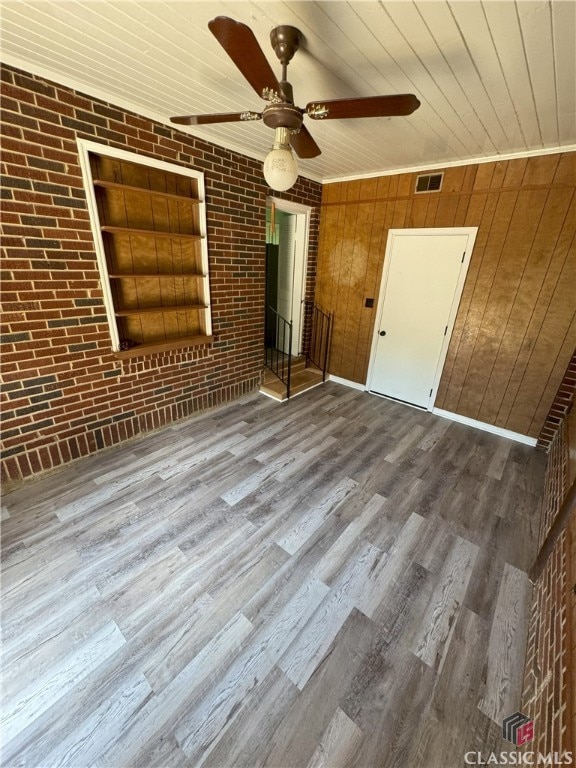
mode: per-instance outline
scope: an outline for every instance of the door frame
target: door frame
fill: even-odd
[[[432,390],[426,410],[432,412],[436,397],[460,302],[467,274],[478,229],[478,227],[446,227],[444,228],[424,228],[390,229],[388,233],[382,276],[374,325],[369,365],[366,383],[366,390],[383,397],[380,393],[372,392],[370,388],[374,370],[380,323],[383,311],[393,248],[396,238],[416,236],[440,236],[453,235],[458,236],[467,235],[468,239],[461,268],[456,285],[450,309],[448,324],[448,329],[444,337],[434,376]]]
[[[293,325],[292,354],[297,356],[301,351],[304,326],[304,303],[306,292],[306,284],[308,260],[310,223],[312,207],[275,197],[269,195],[266,199],[267,208],[274,203],[275,209],[298,216],[297,225],[296,248],[294,260],[294,271],[292,305],[292,321]]]

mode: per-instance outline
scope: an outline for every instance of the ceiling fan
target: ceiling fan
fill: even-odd
[[[265,125],[276,130],[274,145],[264,164],[264,174],[271,187],[280,191],[290,188],[295,181],[298,173],[297,165],[290,150],[290,144],[301,158],[314,158],[322,152],[302,122],[305,115],[314,120],[409,115],[421,105],[414,94],[405,94],[309,102],[303,110],[294,104],[292,87],[287,78],[287,67],[302,41],[302,33],[294,27],[286,25],[275,27],[270,34],[271,44],[282,66],[281,80],[277,80],[252,30],[244,24],[223,16],[218,16],[207,24],[210,30],[252,87],[268,103],[261,112],[248,111],[231,113],[179,116],[170,118],[173,123],[185,125],[198,125],[229,122],[263,120]]]

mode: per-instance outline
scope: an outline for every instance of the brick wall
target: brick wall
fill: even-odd
[[[576,387],[576,349],[573,354],[562,382],[557,392],[538,439],[538,447],[548,450],[553,440],[559,425],[562,422],[571,406],[574,398]]]
[[[568,535],[565,531],[558,541],[534,590],[527,650],[522,706],[521,711],[535,720],[535,742],[529,746],[545,754],[552,751],[570,751],[574,749],[573,734],[570,724],[569,702],[570,690],[570,659],[571,635],[568,631],[568,604],[569,578]]]
[[[576,514],[573,513],[569,524],[558,540],[534,589],[526,660],[522,711],[535,720],[535,741],[529,748],[544,753],[576,750],[576,682],[574,660],[576,648],[576,596],[573,590],[576,580]],[[560,402],[564,411],[558,418],[555,412],[547,421],[546,441],[549,447],[543,510],[539,540],[542,545],[574,479],[569,456],[576,451],[576,412],[571,402],[574,394],[573,379],[573,360],[559,389],[552,412]]]
[[[265,211],[267,190],[259,162],[10,67],[2,67],[2,259],[3,481],[13,483],[211,406],[230,400],[256,388],[259,382],[263,349],[265,269]],[[76,145],[77,136],[205,172],[207,221],[214,344],[207,346],[120,360],[112,354]],[[321,185],[301,177],[291,191],[278,196],[313,207],[309,247],[308,298],[313,298]]]
[[[569,596],[567,616],[569,624],[568,635],[569,644],[567,646],[567,664],[569,677],[568,684],[568,692],[569,699],[567,703],[568,710],[566,720],[569,731],[568,740],[572,750],[576,751],[576,594],[575,590],[576,586],[576,515],[572,515],[571,521],[568,530],[568,563],[570,567],[570,573],[566,591]]]

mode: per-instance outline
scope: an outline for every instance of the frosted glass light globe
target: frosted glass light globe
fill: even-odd
[[[290,148],[286,147],[274,148],[270,151],[265,159],[263,169],[264,177],[270,188],[277,191],[286,191],[294,185],[298,176],[298,166]]]

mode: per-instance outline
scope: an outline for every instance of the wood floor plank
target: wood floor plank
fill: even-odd
[[[243,612],[255,626],[261,626],[267,622],[271,621],[276,614],[283,611],[285,605],[291,601],[311,578],[315,576],[314,570],[317,563],[338,537],[344,528],[346,524],[334,516],[330,516],[308,541],[265,583],[261,585],[259,591],[244,605]]]
[[[241,483],[222,494],[221,497],[232,507],[255,490],[266,483],[269,479],[302,456],[301,451],[293,451],[288,453],[284,453],[273,461],[259,468],[254,473],[243,479]]]
[[[277,543],[290,554],[294,554],[309,537],[312,533],[318,529],[322,523],[353,491],[357,483],[346,476],[342,481],[335,486],[320,503],[311,507],[292,529],[277,539]]]
[[[76,728],[57,744],[51,752],[40,757],[42,764],[49,766],[86,766],[96,764],[98,757],[114,743],[116,731],[135,717],[140,707],[144,706],[153,691],[144,676],[138,675],[124,685],[118,687],[117,696],[111,701],[105,701],[87,717],[77,723]]]
[[[273,662],[264,647],[255,643],[245,650],[226,671],[218,682],[218,686],[213,688],[194,708],[191,713],[179,718],[179,723],[174,732],[180,746],[193,763],[197,763],[209,753],[223,729],[242,703],[256,687],[272,670]]]
[[[499,717],[518,709],[529,596],[526,573],[537,542],[544,464],[533,448],[330,382],[284,404],[252,395],[95,455],[5,495],[2,510],[2,594],[5,764],[25,768],[154,768],[266,768],[396,768],[461,765],[464,748],[501,747]]]
[[[515,711],[518,690],[521,684],[523,672],[523,662],[526,644],[526,634],[519,628],[525,626],[529,614],[532,586],[526,573],[506,563],[498,595],[486,657],[486,682],[484,694],[479,704],[479,710],[499,725],[503,718]]]
[[[359,612],[353,610],[334,639],[331,650],[298,697],[286,711],[285,716],[269,741],[262,748],[258,764],[270,768],[297,768],[306,766],[311,759],[337,709],[345,698],[359,667],[374,643],[375,625]]]
[[[413,648],[415,655],[430,666],[441,666],[449,649],[451,634],[457,614],[463,602],[478,551],[478,547],[462,539],[457,539],[449,554],[444,567],[439,575],[437,586],[422,620],[422,628],[418,634]]]
[[[332,642],[358,601],[370,574],[384,556],[380,550],[367,544],[336,579],[329,594],[318,607],[298,637],[287,650],[279,662],[279,666],[294,683],[302,689],[324,657]]]
[[[436,675],[434,671],[405,648],[388,644],[378,632],[374,638],[369,652],[365,654],[340,705],[343,710],[361,729],[365,736],[349,766],[356,768],[367,766],[392,766],[399,768],[418,765],[412,757],[418,746],[419,726],[432,694]]]
[[[490,623],[465,608],[458,617],[453,638],[446,661],[435,685],[432,697],[420,729],[421,735],[415,763],[441,768],[451,765],[455,755],[460,755],[462,760],[465,753],[476,749],[485,752],[487,746],[478,740],[478,734],[488,725],[478,717],[478,709],[472,693],[480,688],[483,681],[484,659],[474,651],[478,646],[487,641]]]
[[[301,693],[276,666],[270,673],[256,686],[235,716],[230,719],[210,751],[194,765],[200,768],[221,768],[230,764],[230,756],[234,755],[234,768],[253,768],[262,762],[262,747],[271,743],[274,733],[281,724],[287,712]]]
[[[400,579],[406,563],[411,561],[410,554],[418,539],[424,519],[413,513],[402,528],[394,542],[370,573],[366,583],[367,588],[362,591],[356,602],[356,607],[370,618],[374,617],[389,591],[398,589]]]
[[[2,681],[2,693],[4,702],[18,698],[19,692],[29,687],[33,690],[40,677],[46,675],[51,676],[51,670],[62,668],[66,669],[72,657],[80,651],[87,638],[96,637],[110,626],[110,616],[105,603],[100,597],[96,600],[91,599],[91,596],[82,594],[82,610],[76,610],[72,616],[68,613],[68,618],[72,618],[72,624],[64,624],[60,621],[49,634],[43,632],[40,642],[28,642],[26,649],[19,645],[17,653],[12,653],[12,663],[3,666]],[[98,645],[98,653],[102,646]],[[10,657],[4,657],[7,662]]]
[[[265,646],[269,655],[277,662],[311,617],[330,590],[324,583],[314,577],[310,577],[276,616],[265,624],[260,626],[257,637],[257,641]]]
[[[56,701],[61,700],[72,686],[126,642],[122,634],[114,622],[108,622],[105,626],[98,630],[76,649],[70,651],[66,658],[39,674],[22,689],[17,692],[8,692],[8,696],[3,701],[3,710],[0,722],[3,737],[7,743],[37,718]]]
[[[186,756],[179,746],[175,737],[172,735],[164,738],[154,743],[146,743],[141,750],[128,764],[128,768],[177,768],[181,766],[185,766],[189,764]]]
[[[386,501],[382,496],[376,493],[364,507],[359,516],[355,517],[314,569],[314,573],[327,584],[331,583],[336,575],[349,558],[366,528],[373,521],[381,516],[382,509]]]
[[[361,730],[339,707],[321,738],[320,742],[307,768],[347,768],[351,763],[363,738],[363,734]]]
[[[138,753],[144,744],[150,741],[157,742],[165,734],[176,733],[175,726],[185,717],[186,709],[207,687],[207,681],[224,665],[228,665],[238,652],[253,629],[249,621],[238,613],[193,659],[187,666],[173,681],[154,697],[148,700],[146,705],[139,711],[137,716],[123,732],[120,738],[102,756],[104,763],[110,765],[127,765]]]
[[[399,459],[414,445],[419,442],[425,433],[425,428],[417,423],[402,439],[398,441],[394,447],[384,458],[389,462],[394,463]]]

